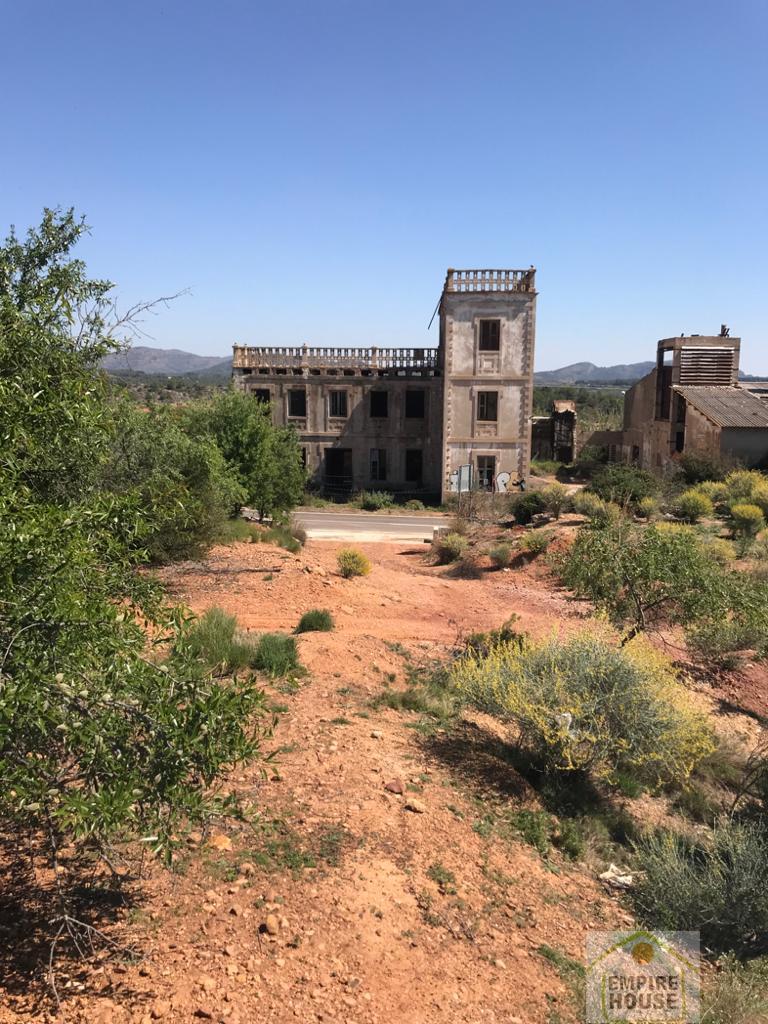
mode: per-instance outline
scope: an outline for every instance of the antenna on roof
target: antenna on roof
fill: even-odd
[[[726,324],[721,324],[720,333],[720,337],[727,338],[730,336],[730,329]]]

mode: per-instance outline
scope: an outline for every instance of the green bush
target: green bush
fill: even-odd
[[[237,635],[237,621],[235,615],[230,615],[218,607],[211,607],[190,625],[185,640],[187,651],[212,669],[222,672],[232,672],[250,665],[253,655],[253,644],[247,639]]]
[[[692,488],[681,493],[675,501],[675,510],[679,517],[691,523],[697,523],[700,519],[711,517],[714,511],[713,503],[709,497],[698,488]]]
[[[622,771],[654,785],[667,781],[684,781],[699,760],[715,747],[705,717],[695,709],[669,662],[638,638],[621,648],[587,632],[568,641],[553,640],[498,645],[485,654],[469,653],[452,666],[452,680],[460,694],[483,710],[517,726],[522,746],[528,748],[536,761],[552,772],[589,771],[598,777],[613,780]]]
[[[739,503],[731,506],[730,511],[734,535],[741,540],[743,549],[765,526],[765,518],[760,507],[756,505],[747,503]]]
[[[569,501],[569,496],[567,488],[562,483],[551,483],[541,489],[539,493],[545,510],[553,515],[555,519],[559,519],[562,512],[567,506]]]
[[[617,504],[610,502],[606,502],[591,492],[584,490],[575,495],[573,502],[574,509],[578,514],[583,515],[590,519],[592,525],[596,527],[604,527],[617,522],[621,516],[621,510]]]
[[[635,510],[636,515],[643,519],[650,520],[654,517],[658,510],[658,501],[650,495],[641,499],[636,503]]]
[[[762,958],[743,964],[732,955],[727,955],[717,962],[713,970],[705,972],[702,981],[701,1006],[701,1024],[768,1024],[768,959]]]
[[[764,636],[768,628],[768,590],[765,584],[739,572],[729,572],[710,557],[696,530],[686,526],[665,524],[637,527],[624,522],[603,530],[580,530],[574,544],[557,559],[556,566],[564,583],[579,596],[589,598],[619,626],[626,626],[632,635],[660,621],[685,626],[690,641],[695,643],[697,635],[715,635],[720,625],[727,623],[742,638]]]
[[[332,631],[334,627],[334,621],[330,611],[323,609],[314,609],[304,613],[301,618],[296,628],[295,632],[300,633],[316,631]]]
[[[756,470],[735,470],[727,475],[724,482],[728,497],[728,501],[732,504],[737,503],[746,503],[761,504],[756,500],[756,495],[761,495],[765,490],[768,483],[768,477]]]
[[[478,579],[482,578],[484,571],[479,556],[474,552],[465,551],[453,564],[453,568],[452,575],[457,578],[464,579]]]
[[[700,930],[703,945],[715,953],[735,952],[742,957],[764,952],[768,944],[768,841],[762,829],[755,825],[722,820],[716,824],[711,833],[699,842],[694,843],[674,833],[662,833],[643,838],[635,846],[640,873],[632,895],[638,915],[649,926],[655,929],[682,930]]]
[[[725,474],[722,464],[718,459],[704,453],[691,452],[682,454],[679,460],[679,465],[685,482],[691,485],[707,482],[723,481]]]
[[[726,539],[718,537],[707,537],[702,540],[704,549],[710,558],[718,564],[722,566],[727,565],[736,558],[736,551],[734,545]]]
[[[659,482],[652,473],[630,465],[618,464],[610,464],[601,469],[593,476],[589,489],[605,501],[614,502],[620,505],[636,504],[640,499],[655,495],[659,489]]]
[[[358,503],[363,510],[372,511],[377,511],[386,508],[391,508],[394,504],[394,497],[392,493],[381,491],[362,491],[359,496]]]
[[[418,499],[410,499],[405,503],[404,507],[409,510],[418,511],[424,510],[426,508],[425,503]]]
[[[295,537],[291,529],[283,525],[275,524],[265,529],[257,529],[252,536],[252,541],[278,546],[294,554],[298,553],[301,549],[302,545],[301,541]]]
[[[493,566],[498,569],[505,568],[509,566],[514,556],[514,549],[512,545],[508,543],[503,542],[493,546],[489,551],[489,557]]]
[[[231,544],[237,542],[249,543],[257,532],[257,528],[252,524],[241,518],[227,519],[222,525],[216,537],[216,541],[221,544]]]
[[[540,492],[534,491],[529,491],[513,497],[510,504],[510,508],[515,521],[520,525],[525,525],[529,524],[534,516],[544,511],[545,507]]]
[[[454,532],[450,532],[436,537],[432,545],[433,552],[438,564],[448,564],[457,561],[464,553],[467,547],[467,538],[458,533]]]
[[[341,575],[345,578],[349,578],[368,575],[371,570],[371,565],[367,557],[361,552],[352,548],[347,548],[339,551],[337,555],[337,564]]]
[[[142,410],[126,400],[115,405],[112,443],[108,458],[100,467],[99,486],[101,490],[126,500],[138,500],[145,509],[145,529],[135,537],[135,543],[147,551],[152,561],[160,563],[199,556],[218,539],[230,516],[237,511],[246,495],[211,437],[189,437],[176,421],[174,411],[169,409]]]
[[[552,530],[535,529],[524,534],[520,540],[520,548],[523,553],[533,558],[537,557],[545,551],[546,551],[553,538],[553,534]]]
[[[295,639],[288,635],[276,633],[266,633],[261,635],[252,650],[251,667],[273,678],[283,677],[296,672],[301,668],[298,658],[298,654]]]

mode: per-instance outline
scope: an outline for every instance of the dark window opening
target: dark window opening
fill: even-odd
[[[325,448],[325,476],[326,482],[334,484],[351,484],[352,476],[352,449],[334,448]]]
[[[306,393],[306,388],[297,388],[289,390],[289,408],[288,413],[290,417],[306,417],[307,410]]]
[[[370,393],[370,416],[373,418],[388,418],[388,392],[381,390],[372,390]]]
[[[265,403],[270,403],[271,399],[271,393],[269,388],[257,388],[252,393],[257,401]]]
[[[477,417],[478,421],[494,422],[498,420],[498,392],[494,391],[483,391],[478,393],[477,400]]]
[[[385,481],[387,477],[386,450],[382,449],[370,449],[370,479],[373,481]]]
[[[301,459],[303,468],[306,469],[308,462],[308,454],[306,446],[301,446]]]
[[[405,396],[405,418],[423,419],[425,415],[425,390],[407,390]]]
[[[423,472],[423,457],[422,452],[419,448],[418,450],[406,450],[405,457],[405,481],[411,483],[421,483]]]
[[[329,408],[330,416],[334,418],[346,418],[348,415],[348,395],[347,391],[337,390],[332,390],[329,396]]]
[[[495,478],[495,467],[496,461],[495,456],[477,456],[477,467],[478,485],[481,490],[493,490]]]
[[[500,329],[501,321],[497,319],[491,320],[481,320],[479,323],[479,349],[482,351],[499,351],[500,347]]]

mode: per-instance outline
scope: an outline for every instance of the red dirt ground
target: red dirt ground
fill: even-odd
[[[62,969],[60,984],[67,997],[61,1019],[91,1024],[212,1021],[233,1024],[327,1021],[348,1024],[431,1024],[435,1022],[546,1024],[576,1020],[573,998],[554,965],[539,952],[544,946],[581,961],[586,928],[618,928],[632,920],[586,868],[555,853],[546,861],[531,847],[476,828],[496,805],[535,806],[534,798],[520,778],[494,755],[485,726],[469,719],[456,734],[426,736],[413,727],[421,716],[370,706],[385,686],[402,684],[408,662],[444,656],[462,635],[499,626],[514,612],[521,628],[537,634],[578,628],[589,610],[546,582],[537,566],[462,581],[423,563],[424,548],[382,544],[360,545],[374,565],[369,577],[345,581],[335,572],[336,543],[310,542],[298,557],[265,545],[241,544],[215,549],[204,563],[175,566],[162,574],[172,594],[199,612],[215,604],[236,615],[244,630],[291,630],[308,608],[329,608],[337,621],[334,632],[301,635],[300,656],[309,673],[295,693],[271,692],[284,708],[272,742],[278,766],[263,777],[258,766],[235,773],[229,786],[282,825],[273,871],[261,864],[264,831],[230,822],[195,840],[175,875],[153,867],[139,910],[121,912],[108,933],[119,942],[133,939],[147,955],[135,965],[101,961],[96,974]],[[8,992],[0,1011],[0,1022],[50,1019],[29,994]],[[315,866],[298,866],[302,851],[313,853]],[[257,569],[274,568],[272,580]]]

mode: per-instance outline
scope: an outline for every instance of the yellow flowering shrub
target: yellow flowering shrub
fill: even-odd
[[[452,680],[459,693],[470,703],[517,727],[521,745],[526,746],[547,771],[587,771],[610,782],[618,772],[632,775],[649,785],[684,781],[698,761],[714,749],[714,739],[705,718],[693,705],[670,662],[639,636],[621,648],[595,633],[586,632],[564,641],[557,638],[511,645],[499,644],[484,654],[471,654],[459,660],[452,669]]]

